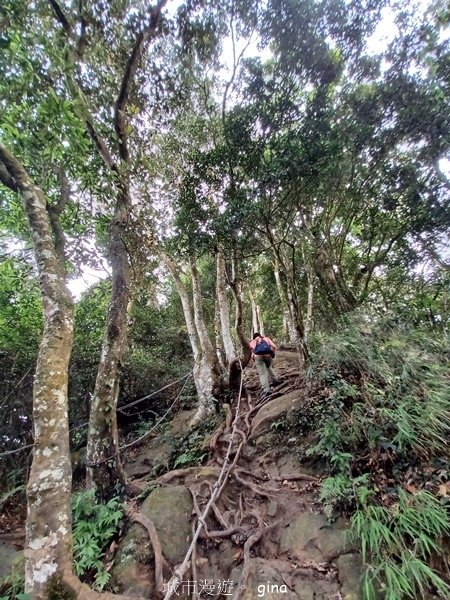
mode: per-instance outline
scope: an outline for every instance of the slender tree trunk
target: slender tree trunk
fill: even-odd
[[[216,353],[221,371],[225,373],[228,364],[226,358],[225,351],[222,334],[222,328],[221,323],[219,303],[218,299],[216,294],[215,303],[215,316],[214,320],[215,338],[215,347]]]
[[[188,334],[195,362],[200,359],[200,344],[191,307],[188,292],[179,274],[179,269],[168,255],[161,251],[160,252],[160,256],[174,279],[175,285],[181,301]]]
[[[280,267],[279,260],[277,256],[275,256],[275,260],[274,271],[277,288],[280,299],[281,304],[285,321],[287,325],[288,337],[288,342],[295,343],[297,334],[295,329],[294,320],[292,316],[288,298],[287,292],[283,283],[281,279],[280,272]]]
[[[193,374],[199,402],[198,410],[191,423],[191,427],[195,426],[200,421],[214,411],[214,395],[217,391],[218,382],[220,375],[218,367],[218,362],[203,319],[203,314],[201,306],[201,291],[194,259],[190,262],[194,264],[195,275],[193,275],[193,295],[194,301],[192,307],[188,292],[180,276],[178,268],[169,256],[162,251],[159,252],[173,278],[181,300],[188,333],[194,357],[194,365]]]
[[[283,318],[282,327],[284,339],[288,341],[291,341],[289,333],[288,325],[287,321],[286,316],[287,315],[283,314]]]
[[[199,276],[195,257],[191,256],[189,260],[191,271],[191,277],[193,293],[193,300],[194,318],[199,339],[202,351],[202,353],[207,354],[210,358],[215,354],[211,340],[205,323],[203,311],[203,298]]]
[[[358,303],[356,298],[353,293],[346,284],[339,270],[335,271],[332,260],[323,243],[316,248],[314,264],[314,270],[325,292],[326,297],[337,314],[349,312],[355,309]]]
[[[243,323],[243,311],[242,284],[238,274],[237,263],[235,254],[233,254],[232,261],[232,273],[229,279],[229,284],[235,300],[236,308],[236,313],[235,328],[237,336],[241,346],[241,356],[237,358],[230,364],[229,373],[229,384],[232,389],[238,389],[241,383],[242,371],[248,364],[251,358],[251,352],[249,342],[245,335]]]
[[[229,310],[228,301],[226,293],[226,275],[225,260],[222,252],[220,249],[216,256],[217,266],[216,282],[217,296],[217,301],[220,315],[221,335],[224,347],[227,366],[229,365],[236,355],[233,341],[231,335],[231,331]]]
[[[256,307],[256,311],[258,326],[258,330],[263,337],[265,334],[265,332],[263,320],[262,318],[260,306],[257,303]]]
[[[305,362],[309,358],[309,353],[305,338],[305,332],[304,330],[302,313],[297,298],[293,282],[288,276],[287,281],[287,292],[290,310],[293,319],[295,330],[295,343],[299,359],[300,368],[303,369]]]
[[[197,379],[199,387],[197,389],[199,396],[199,404],[197,413],[194,417],[193,424],[196,424],[209,415],[215,412],[215,397],[219,395],[221,390],[220,371],[216,354],[207,329],[203,313],[203,303],[201,286],[195,257],[190,257],[191,276],[193,292],[193,309],[196,328],[201,348],[201,360],[194,371],[194,375]]]
[[[313,317],[314,295],[314,288],[313,277],[310,273],[308,276],[308,285],[307,308],[307,312],[304,327],[304,334],[305,342],[308,343],[309,336],[313,328]]]
[[[257,332],[262,333],[259,331],[258,316],[258,315],[256,303],[252,292],[250,291],[249,290],[249,295],[251,303],[252,319],[252,335],[256,333]]]
[[[120,458],[117,425],[117,402],[119,390],[119,368],[126,345],[127,335],[127,309],[130,296],[130,269],[128,253],[125,242],[131,203],[127,184],[119,192],[113,221],[110,232],[110,257],[112,269],[112,289],[101,355],[90,413],[87,448],[87,484],[93,486],[100,497],[108,498],[118,493],[120,487],[125,486],[126,481]]]
[[[21,194],[32,240],[38,268],[44,315],[44,330],[37,361],[33,395],[34,444],[32,464],[27,489],[28,508],[26,526],[25,581],[26,590],[36,600],[47,599],[47,588],[52,578],[60,576],[66,568],[71,568],[72,556],[71,545],[72,541],[70,500],[71,488],[71,470],[69,446],[68,409],[68,368],[73,339],[73,300],[65,284],[63,266],[58,258],[51,232],[44,194],[30,179],[22,165],[8,150],[0,146],[0,170],[5,170],[14,183],[14,189]]]

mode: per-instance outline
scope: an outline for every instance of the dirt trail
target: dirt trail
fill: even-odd
[[[292,411],[300,409],[305,398],[295,353],[279,352],[273,367],[282,382],[274,388],[270,397],[263,400],[255,367],[248,367],[245,372],[245,390],[230,458],[233,467],[219,499],[214,503],[198,542],[191,566],[173,597],[212,597],[227,596],[249,600],[255,598],[306,600],[356,600],[361,566],[344,533],[348,526],[343,519],[331,525],[320,512],[318,493],[320,486],[320,475],[302,467],[295,454],[296,439],[289,440],[287,447],[279,447],[276,429]],[[159,535],[163,554],[168,564],[163,568],[166,582],[184,556],[189,540],[181,536],[178,545],[174,541],[179,530],[192,533],[210,497],[229,444],[236,407],[235,401],[227,412],[227,418],[207,441],[211,451],[211,458],[205,466],[178,470],[167,473],[154,481],[160,487],[149,496],[141,508],[153,522]],[[153,551],[142,553],[142,544],[146,538],[141,529],[138,534],[136,529],[122,541],[117,558],[114,576],[120,591],[154,594],[155,584],[152,574]],[[141,548],[141,556],[135,561],[136,548]],[[171,533],[171,521],[179,523]],[[130,589],[130,575],[136,578]]]
[[[342,519],[330,525],[322,514],[318,500],[321,473],[302,466],[295,451],[301,441],[293,437],[281,445],[277,430],[293,412],[301,409],[305,399],[305,387],[299,374],[296,354],[279,351],[273,368],[281,380],[269,398],[263,399],[255,366],[248,366],[244,374],[245,389],[229,459],[233,465],[219,498],[212,506],[187,570],[172,598],[211,598],[289,600],[358,600],[359,580],[362,568],[359,557],[349,545],[345,531],[349,525]],[[149,494],[131,517],[136,521],[123,536],[113,559],[110,554],[112,586],[119,592],[151,598],[161,598],[174,571],[182,563],[197,525],[219,476],[230,441],[237,401],[223,407],[226,417],[203,444],[211,453],[205,466],[175,469],[154,480],[155,465],[166,470],[174,451],[173,440],[183,439],[193,411],[180,411],[174,416],[168,430],[148,442],[130,457],[125,467],[130,478],[147,487]],[[0,541],[0,568],[13,562],[19,554],[9,541]]]

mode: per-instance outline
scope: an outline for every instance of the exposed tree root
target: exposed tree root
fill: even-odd
[[[241,467],[240,467],[235,470],[240,474],[242,474],[247,475],[260,480],[266,481],[270,478],[267,474],[257,471],[251,471]],[[273,479],[275,478],[271,478],[269,479]]]
[[[317,482],[320,480],[316,477],[301,473],[297,474],[287,474],[289,475],[271,477],[270,479],[274,481],[286,481],[284,480],[290,481],[301,480],[306,481]]]
[[[263,519],[259,518],[258,530],[252,535],[247,539],[244,545],[244,564],[242,572],[236,589],[233,595],[233,600],[238,600],[241,590],[245,589],[247,582],[250,570],[250,551],[253,546],[259,541],[264,531],[263,526],[262,520]]]
[[[163,564],[164,560],[158,533],[152,521],[142,513],[128,510],[127,515],[131,520],[140,524],[145,528],[149,536],[153,548],[155,567],[154,567],[156,587],[158,596],[162,595],[164,586],[163,569]]]
[[[220,469],[216,467],[210,466],[205,466],[203,467],[192,467],[181,469],[174,470],[164,474],[156,479],[148,482],[163,485],[165,485],[174,479],[180,477],[185,477],[191,475],[195,475],[196,478],[200,477],[203,473],[206,476],[218,477],[220,473]]]
[[[239,495],[239,512],[240,518],[239,522],[242,522],[244,516],[243,503],[243,494],[242,491]]]
[[[82,583],[72,572],[71,567],[68,566],[59,582],[55,580],[50,585],[54,586],[56,594],[60,592],[60,597],[72,597],[78,600],[145,600],[145,598],[140,596],[129,596],[104,592],[100,593],[93,590],[86,584]],[[58,597],[57,594],[53,597]]]
[[[223,423],[222,422],[215,432],[212,437],[209,444],[209,448],[213,453],[217,448],[218,441],[225,429],[225,424]]]
[[[227,414],[226,415],[225,431],[228,432],[231,430],[232,420],[232,413],[231,408],[229,404],[226,403],[222,405]]]
[[[259,487],[252,483],[241,478],[237,472],[233,472],[232,474],[236,481],[241,484],[241,485],[250,489],[256,494],[264,497],[271,498],[276,495],[276,493],[280,491],[280,489],[275,489],[265,490]]]
[[[234,527],[231,527],[227,529],[210,531],[208,532],[207,537],[212,539],[217,538],[225,538],[230,537],[234,534],[237,533],[241,533],[245,534],[245,528],[238,526]]]
[[[196,583],[198,580],[197,574],[196,555],[196,546],[194,546],[192,551],[191,564],[192,579],[194,583],[192,595],[192,600],[199,600],[199,596],[198,589]],[[197,525],[197,519],[194,519],[191,525],[192,537],[194,537],[196,531]]]
[[[238,448],[236,454],[232,463],[230,467],[227,471],[225,475],[224,480],[217,495],[218,499],[221,495],[228,481],[228,479],[233,470],[236,465],[240,455],[240,453],[244,444],[242,441]]]
[[[241,436],[243,443],[245,444],[247,440],[247,436],[241,429],[237,428],[235,430],[237,434]]]
[[[223,527],[226,527],[222,530],[216,530],[210,531],[205,523],[203,523],[203,530],[206,537],[211,539],[231,537],[235,533],[239,533],[246,534],[246,529],[238,526],[229,527],[225,520],[220,513],[215,503],[213,503],[212,507],[215,512],[216,517]],[[201,511],[198,504],[197,498],[195,494],[192,489],[188,488],[193,498],[194,510],[199,520],[201,517]],[[195,533],[195,528],[193,530]],[[194,558],[191,559],[194,561]],[[194,581],[196,580],[194,577]]]
[[[225,529],[229,529],[231,527],[230,526],[226,521],[220,511],[215,502],[214,502],[211,507],[217,520],[221,526]],[[212,494],[212,489],[211,492]]]

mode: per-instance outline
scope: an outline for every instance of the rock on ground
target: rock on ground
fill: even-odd
[[[272,424],[289,413],[300,408],[303,401],[301,390],[295,390],[285,395],[274,399],[266,404],[258,411],[253,420],[251,434],[248,440],[254,440],[269,430]]]
[[[343,519],[338,519],[338,521],[332,525],[328,524],[325,516],[321,514],[301,513],[283,530],[280,542],[280,549],[281,553],[286,553],[297,558],[304,560],[308,559],[320,562],[328,562],[329,558],[351,548],[346,536],[347,524]]]
[[[161,543],[163,555],[167,562],[172,566],[182,561],[190,544],[191,527],[190,522],[193,505],[191,495],[186,486],[173,486],[155,489],[147,498],[139,510],[154,523]],[[147,531],[140,524],[133,524],[128,532],[120,542],[112,572],[112,585],[117,586],[119,592],[128,594],[151,595],[154,587],[153,570],[153,563],[154,555]]]

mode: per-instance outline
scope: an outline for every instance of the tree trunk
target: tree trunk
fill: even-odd
[[[288,334],[288,341],[295,344],[296,336],[296,331],[293,318],[290,309],[288,297],[287,292],[283,283],[281,279],[280,272],[280,267],[279,260],[277,256],[275,256],[275,260],[274,271],[277,288],[280,299],[282,309],[285,322],[286,322]]]
[[[309,336],[313,328],[314,321],[313,320],[314,293],[314,275],[308,269],[307,274],[308,284],[307,307],[307,312],[304,327],[304,338],[306,343],[308,343]]]
[[[47,598],[47,588],[51,579],[72,566],[72,543],[70,497],[71,493],[71,470],[69,446],[68,407],[68,368],[73,339],[73,300],[64,282],[64,268],[58,258],[51,232],[44,194],[30,179],[22,165],[8,150],[0,145],[0,164],[14,181],[15,189],[21,193],[38,267],[44,315],[44,330],[37,361],[33,395],[34,444],[32,464],[27,489],[28,508],[26,525],[25,584],[26,591],[36,600]]]
[[[161,250],[160,255],[173,277],[182,305],[187,329],[194,357],[194,364],[193,375],[199,403],[197,412],[190,425],[192,427],[214,411],[214,393],[217,393],[217,387],[219,376],[218,361],[204,323],[201,302],[201,291],[194,259],[193,261],[195,272],[193,279],[193,290],[194,302],[192,308],[187,289],[180,276],[178,268],[170,257]]]
[[[188,292],[179,274],[179,269],[168,255],[162,251],[160,251],[160,255],[164,263],[173,277],[175,285],[181,301],[188,334],[195,362],[200,358],[200,344],[191,307]]]
[[[228,367],[236,355],[231,333],[230,319],[228,301],[226,293],[226,275],[225,260],[222,251],[218,251],[216,259],[217,263],[216,286],[217,292],[217,301],[220,315],[221,335],[224,347],[227,366]]]
[[[256,311],[258,326],[258,330],[263,337],[265,334],[263,319],[262,318],[260,306],[257,303],[256,307]]]
[[[260,333],[258,323],[258,315],[256,303],[252,292],[250,290],[249,292],[250,299],[251,303],[252,319],[252,337],[256,332]]]
[[[126,119],[131,87],[134,83],[137,69],[149,40],[158,35],[161,11],[168,0],[159,0],[151,10],[146,27],[137,35],[128,55],[116,100],[108,109],[113,111],[114,132],[116,137],[116,153],[111,153],[109,145],[99,132],[85,95],[75,78],[76,67],[81,57],[73,42],[79,35],[59,3],[51,0],[50,4],[56,17],[66,34],[69,45],[66,53],[67,61],[65,67],[66,83],[77,105],[76,111],[85,124],[86,130],[106,166],[113,176],[117,195],[114,216],[111,224],[109,245],[112,271],[112,289],[101,355],[90,413],[87,450],[87,483],[95,488],[99,495],[106,498],[117,492],[117,487],[126,484],[118,450],[116,408],[119,389],[119,368],[126,343],[127,327],[127,307],[129,295],[130,269],[125,239],[131,206],[129,186],[130,161],[129,142],[129,124]]]
[[[309,353],[305,338],[305,332],[304,330],[302,313],[297,298],[293,280],[288,275],[287,280],[287,293],[290,311],[292,317],[295,330],[295,342],[299,360],[300,369],[303,369],[305,362],[309,358]]]
[[[216,294],[215,303],[215,315],[214,319],[215,341],[215,348],[221,372],[227,371],[228,365],[226,358],[223,340],[222,334],[222,330],[220,314],[219,302]]]
[[[93,486],[100,497],[105,499],[117,494],[120,488],[127,484],[120,460],[116,412],[119,389],[119,368],[126,345],[127,333],[127,310],[130,294],[130,265],[125,241],[131,203],[130,201],[128,185],[123,185],[119,191],[114,218],[110,232],[110,257],[112,269],[112,289],[101,355],[90,413],[86,460],[88,485]]]
[[[283,314],[282,330],[285,341],[286,340],[290,342],[291,340],[288,327],[287,319],[285,314]]]
[[[337,314],[341,314],[352,311],[356,308],[358,303],[356,298],[345,282],[339,270],[335,271],[332,260],[323,243],[316,248],[314,266],[315,271],[323,287],[325,294],[331,305]]]
[[[233,253],[232,264],[232,275],[229,280],[229,284],[235,298],[236,310],[235,330],[241,346],[241,356],[237,358],[230,364],[229,375],[229,384],[231,389],[238,389],[241,383],[242,371],[248,364],[251,358],[251,352],[249,342],[245,335],[243,324],[243,311],[242,288],[241,280],[238,275],[236,257]]]
[[[201,359],[194,369],[194,378],[198,384],[197,390],[199,398],[199,404],[197,412],[193,420],[193,424],[196,424],[209,415],[215,412],[215,397],[219,395],[221,390],[220,372],[217,357],[206,326],[203,313],[203,303],[201,286],[195,257],[191,255],[190,259],[191,275],[193,294],[193,311],[196,328],[201,348]]]

